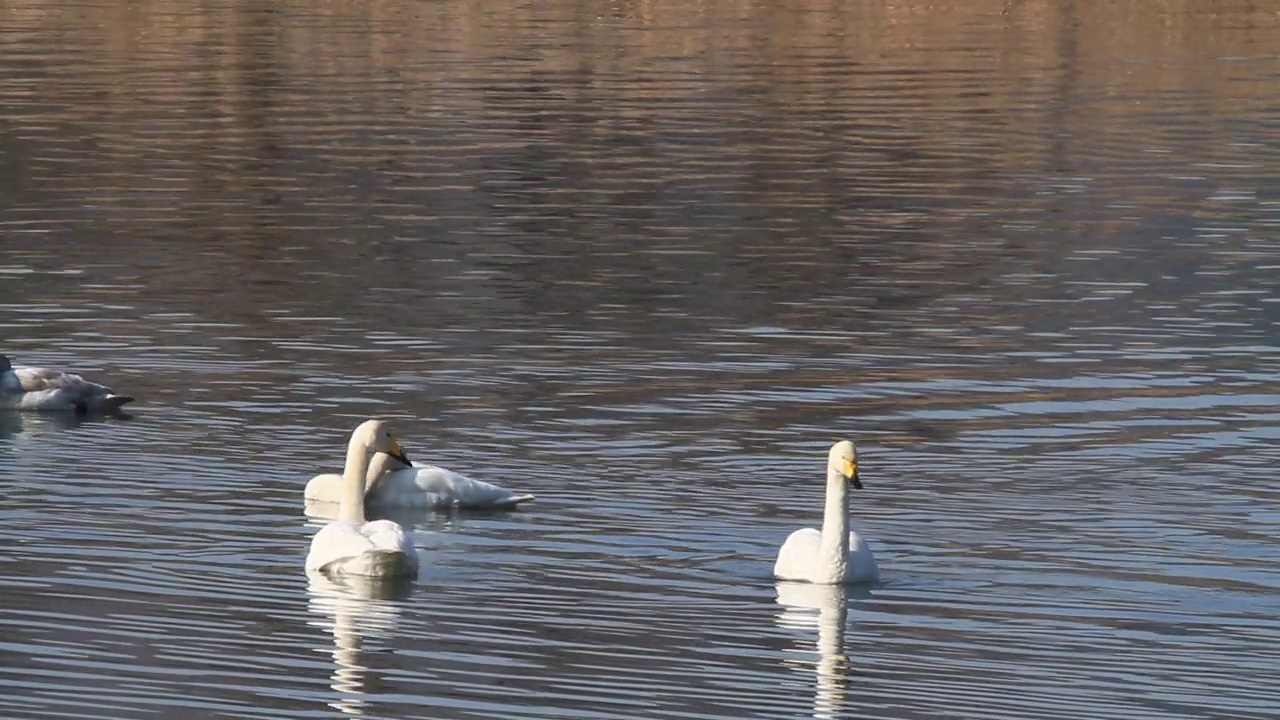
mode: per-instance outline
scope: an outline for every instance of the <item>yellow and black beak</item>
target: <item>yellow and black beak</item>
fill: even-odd
[[[388,455],[407,466],[411,466],[412,464],[401,448],[397,439],[391,435],[389,443],[389,450]]]
[[[863,489],[858,473],[856,460],[852,458],[843,458],[843,473],[846,478],[852,481],[854,489]]]

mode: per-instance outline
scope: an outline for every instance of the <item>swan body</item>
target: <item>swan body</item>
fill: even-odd
[[[116,411],[135,398],[117,394],[109,387],[86,380],[78,374],[44,368],[26,367],[13,367],[6,355],[0,355],[0,408],[23,410],[72,411],[82,414],[94,412],[103,413]]]
[[[390,520],[366,521],[364,513],[365,479],[368,473],[371,453],[382,452],[405,464],[409,462],[402,452],[396,439],[380,420],[369,420],[357,427],[350,439],[343,473],[337,520],[326,525],[313,537],[305,565],[307,572],[316,571],[332,575],[346,575],[377,578],[401,577],[416,574],[418,567],[418,558],[409,533],[400,525]]]
[[[307,484],[304,491],[305,501],[339,503],[343,492],[343,474],[323,473],[312,478]],[[387,453],[377,452],[373,456],[367,468],[365,482],[365,506],[371,505],[369,491],[380,477],[391,469],[411,467],[391,457]]]
[[[852,442],[846,440],[834,443],[828,457],[826,500],[822,529],[804,528],[791,533],[780,549],[774,568],[774,576],[779,579],[803,581],[821,584],[848,584],[874,582],[878,579],[878,570],[870,545],[849,527],[850,484],[856,489],[862,488],[857,470],[856,451]]]
[[[448,508],[471,509],[506,509],[534,499],[532,494],[518,494],[496,485],[468,477],[441,467],[405,463],[385,453],[376,453],[366,472],[364,501],[366,506],[372,508],[444,509]],[[337,502],[341,494],[342,477],[334,474],[321,474],[309,481],[304,492],[305,500],[313,502]]]
[[[336,521],[325,526],[313,538],[305,569],[335,575],[349,575],[376,578],[402,577],[416,573],[418,565],[416,551],[405,529],[391,520],[378,520],[357,525]]]

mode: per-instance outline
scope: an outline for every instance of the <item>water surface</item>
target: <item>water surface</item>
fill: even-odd
[[[1262,6],[1190,0],[1158,4],[1021,2],[576,2],[18,2],[0,6],[0,349],[17,363],[75,368],[140,398],[127,419],[0,415],[0,715],[18,718],[835,718],[1270,718],[1280,714],[1280,510],[1280,347],[1279,20]],[[368,415],[390,419],[411,455],[539,496],[518,513],[411,516],[425,568],[406,586],[337,585],[301,571],[314,522],[302,514],[302,486],[314,472],[338,469],[347,433]],[[874,543],[884,582],[869,588],[814,588],[773,582],[774,552],[790,530],[819,522],[825,448],[841,436],[858,440],[865,489],[855,497],[856,524]]]

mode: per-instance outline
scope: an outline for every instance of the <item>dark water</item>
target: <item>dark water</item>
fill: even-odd
[[[1267,3],[901,2],[118,2],[0,3],[0,348],[18,363],[73,368],[139,397],[132,419],[83,421],[27,414],[0,416],[0,715],[16,718],[802,718],[1273,718],[1280,714],[1280,325],[1280,19]],[[305,479],[340,464],[346,433],[366,416],[389,417],[412,455],[540,496],[516,514],[413,517],[425,570],[411,587],[333,587],[301,571],[312,523],[301,514]],[[857,439],[866,489],[855,497],[856,523],[876,547],[884,582],[849,590],[774,585],[773,554],[791,529],[820,522],[824,450],[838,436]]]

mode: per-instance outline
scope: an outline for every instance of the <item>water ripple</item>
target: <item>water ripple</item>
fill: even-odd
[[[540,3],[209,3],[18,2],[0,6],[0,349],[18,363],[73,368],[140,398],[125,419],[0,414],[0,714],[20,718],[283,717],[776,718],[815,717],[1274,718],[1278,601],[1277,421],[1280,402],[1274,128],[1276,22],[1265,8],[1171,5],[1135,15],[1119,4],[1080,4],[1045,13],[1039,4],[612,3],[594,10]],[[301,572],[308,540],[320,521],[304,517],[300,491],[312,473],[339,468],[347,433],[370,414],[390,419],[412,456],[537,494],[526,510],[487,514],[406,513],[425,564],[408,586],[337,584]],[[855,524],[872,539],[885,579],[876,588],[799,588],[770,579],[775,550],[791,530],[819,522],[824,449],[842,435],[857,438],[865,489],[855,496]]]

